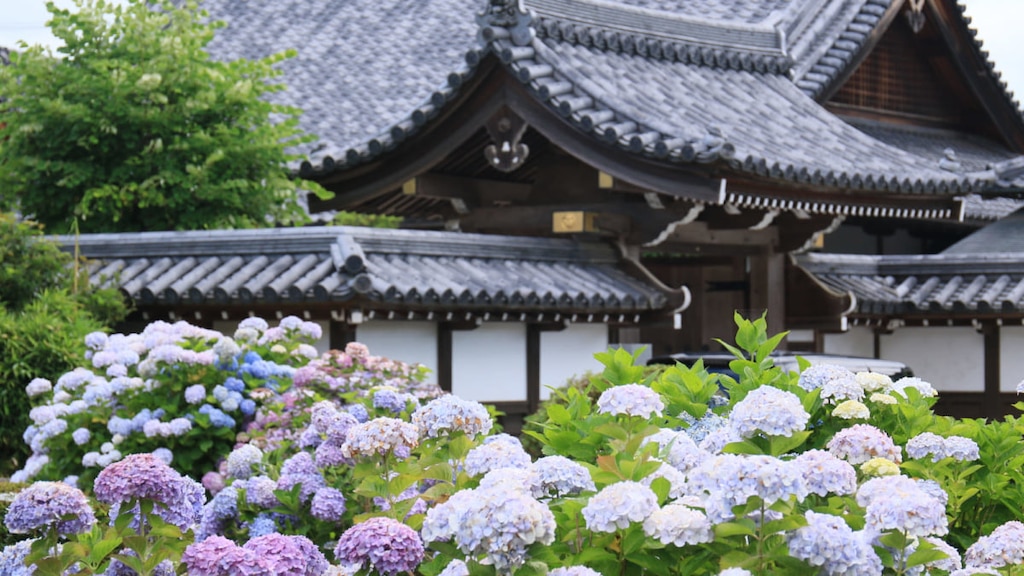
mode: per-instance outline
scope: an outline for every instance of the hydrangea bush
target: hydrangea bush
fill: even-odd
[[[1013,418],[991,423],[935,416],[935,389],[919,379],[892,380],[876,374],[853,374],[834,366],[804,367],[799,375],[775,368],[769,355],[784,335],[768,336],[764,319],[737,319],[734,369],[739,380],[680,365],[652,374],[621,349],[596,355],[606,369],[587,389],[556,390],[541,425],[525,430],[543,449],[540,457],[529,455],[517,438],[498,432],[487,407],[430,389],[398,364],[382,367],[368,379],[357,366],[375,365],[359,345],[295,367],[280,357],[269,357],[277,366],[292,366],[291,383],[263,372],[245,389],[257,404],[253,419],[209,482],[209,498],[195,481],[168,468],[158,448],[107,464],[91,487],[96,505],[73,487],[26,489],[5,520],[10,530],[30,532],[36,542],[9,546],[0,555],[0,567],[34,565],[37,574],[88,573],[295,574],[493,576],[790,575],[932,575],[1011,574],[1024,572],[1024,525],[1019,521],[1024,495],[1020,422]],[[46,489],[63,496],[49,503],[33,496]],[[97,520],[106,506],[114,522]]]

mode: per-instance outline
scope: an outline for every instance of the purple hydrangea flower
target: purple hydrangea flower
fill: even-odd
[[[631,522],[641,522],[647,519],[658,507],[657,497],[651,489],[637,482],[629,481],[622,481],[607,486],[590,498],[582,513],[588,528],[596,532],[613,532],[628,527]]]
[[[469,436],[480,434],[486,435],[492,428],[493,422],[485,406],[475,401],[464,400],[456,396],[448,394],[430,401],[416,410],[411,417],[412,423],[417,426],[421,434],[433,438],[456,431],[460,431]]]
[[[638,416],[646,419],[654,415],[660,416],[665,408],[664,404],[659,394],[648,387],[637,384],[628,384],[609,388],[600,395],[597,402],[598,412],[615,415]]]
[[[882,575],[883,567],[880,559],[869,542],[855,532],[838,516],[807,511],[805,515],[808,524],[791,533],[787,538],[791,555],[821,569],[821,573],[828,576],[840,576],[854,574],[865,576]]]
[[[795,394],[770,386],[765,385],[753,390],[742,400],[736,403],[728,418],[730,427],[743,438],[749,438],[759,433],[774,436],[791,436],[796,432],[804,430],[810,417]]]
[[[94,495],[99,501],[112,505],[111,518],[116,518],[121,505],[145,498],[154,502],[154,512],[167,522],[186,530],[197,521],[205,499],[203,487],[189,478],[182,476],[153,454],[134,454],[104,468],[94,482]]]
[[[644,533],[665,545],[681,546],[709,542],[713,540],[711,525],[707,517],[701,512],[680,504],[670,504],[653,512],[643,522]]]
[[[500,488],[465,490],[457,492],[445,502],[428,511],[423,523],[422,533],[425,541],[430,542],[454,539],[455,543],[464,554],[475,556],[485,555],[488,563],[493,564],[499,573],[509,573],[524,564],[528,547],[534,543],[551,544],[555,535],[555,521],[552,512],[544,505],[520,490],[509,490]]]
[[[79,489],[60,482],[37,482],[30,485],[17,494],[8,508],[5,518],[5,525],[10,533],[27,533],[54,527],[59,534],[71,534],[84,532],[90,529],[96,520],[94,513],[84,493]]]
[[[337,522],[342,518],[346,510],[346,500],[344,495],[341,491],[331,487],[322,487],[314,495],[312,500],[310,513],[316,519],[328,522]]]
[[[385,410],[394,414],[399,414],[408,407],[409,395],[401,393],[396,390],[387,388],[380,388],[373,392],[373,396],[372,400],[374,408]]]
[[[400,459],[407,458],[413,449],[418,445],[419,439],[418,430],[414,425],[395,418],[377,418],[354,426],[349,429],[341,449],[344,455],[351,458],[366,457],[377,455],[383,456],[391,453]]]
[[[826,445],[828,451],[854,465],[861,464],[873,458],[884,458],[899,464],[902,460],[902,453],[889,436],[877,428],[868,424],[857,424],[848,428],[838,431]]]
[[[187,567],[189,576],[275,576],[268,562],[257,553],[253,551],[243,549],[230,540],[221,536],[214,535],[188,546],[182,556],[182,561]]]
[[[969,567],[997,568],[1004,566],[1012,566],[1024,563],[1024,524],[1018,521],[1009,521],[996,528],[990,535],[981,537],[966,550],[964,557],[964,563]]]
[[[334,550],[336,558],[342,563],[362,566],[368,562],[372,569],[383,574],[393,576],[400,572],[413,572],[424,558],[424,547],[417,533],[409,527],[395,520],[384,517],[375,517],[355,525],[344,532],[340,538]]]
[[[318,576],[326,571],[328,567],[328,563],[325,557],[309,539],[304,536],[296,535],[284,535],[276,533],[272,533],[252,538],[242,548],[253,552],[265,561],[273,574],[277,576]]]

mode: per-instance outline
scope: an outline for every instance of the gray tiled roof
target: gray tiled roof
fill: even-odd
[[[489,4],[483,0],[325,0],[311,4],[297,0],[207,0],[210,15],[230,22],[209,48],[217,57],[254,56],[296,46],[300,56],[283,64],[288,89],[274,97],[306,110],[300,125],[319,137],[320,143],[310,150],[306,174],[346,169],[392,149],[433,118],[454,98],[486,52],[497,53],[513,75],[528,84],[537,97],[570,118],[582,131],[658,161],[689,163],[727,160],[731,168],[763,177],[834,189],[926,193],[965,193],[995,185],[995,174],[940,170],[937,158],[901,149],[850,127],[816,103],[806,82],[844,70],[891,0],[708,0],[699,4],[677,0],[524,0],[532,15],[520,14],[507,23],[476,16]]]
[[[809,253],[795,256],[795,262],[831,291],[841,294],[851,294],[855,297],[856,309],[853,314],[867,317],[908,315],[945,317],[956,313],[1024,313],[1024,252],[970,254],[898,255],[875,256]]]
[[[964,207],[964,220],[969,221],[993,221],[1001,219],[1024,207],[1024,200],[1015,198],[1005,198],[1001,197],[989,198],[974,194],[963,197]]]
[[[597,314],[634,314],[663,309],[670,304],[666,291],[627,275],[615,250],[606,244],[576,242],[571,240],[349,227],[310,227],[306,228],[84,235],[60,238],[69,251],[76,241],[81,254],[90,260],[93,281],[117,284],[138,306],[155,305],[199,307],[277,303],[306,304],[351,301],[358,304],[392,310],[592,313]]]
[[[976,231],[944,250],[943,255],[979,255],[983,257],[989,254],[1016,253],[1024,253],[1024,211],[1019,210]],[[1021,267],[1024,268],[1024,260]]]

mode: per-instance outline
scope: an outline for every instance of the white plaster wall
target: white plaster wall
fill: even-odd
[[[563,331],[553,332],[542,332],[541,337],[541,362],[540,381],[541,387],[540,398],[545,399],[550,397],[550,387],[558,388],[564,385],[570,377],[590,371],[599,371],[604,367],[592,356],[596,353],[605,351],[608,346],[608,327],[603,324],[572,324]]]
[[[910,327],[898,328],[891,334],[881,336],[881,358],[901,361],[909,365],[917,376],[931,383],[938,391],[980,392],[984,391],[983,336],[971,327]]]
[[[421,364],[435,371],[437,366],[437,326],[435,322],[419,321],[368,321],[356,326],[356,340],[367,346],[372,355],[381,356],[411,364]],[[436,381],[436,376],[430,376],[427,381]]]
[[[852,326],[847,332],[839,333],[825,333],[823,341],[823,352],[827,354],[868,357],[873,357],[874,353],[873,333],[871,329],[863,326]]]
[[[484,402],[495,401],[526,401],[526,325],[518,323],[486,323],[474,330],[454,331],[452,341],[452,393],[462,398]]]
[[[1015,392],[1017,384],[1024,380],[1024,327],[1018,326],[1005,326],[1000,329],[1000,387],[1002,392]]]

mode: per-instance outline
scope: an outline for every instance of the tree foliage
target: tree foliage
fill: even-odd
[[[0,213],[0,456],[0,477],[16,468],[28,451],[20,436],[29,423],[30,404],[24,388],[32,378],[41,377],[54,380],[75,366],[84,351],[84,336],[125,318],[126,310],[122,295],[115,289],[92,289],[83,266],[76,266],[72,256],[60,250],[53,241],[43,238],[40,227],[33,223],[19,221],[11,215]]]
[[[150,2],[131,0],[121,6],[101,0],[76,0],[76,11],[63,10],[48,2],[51,31],[62,44],[58,58],[40,46],[22,46],[9,67],[0,67],[0,92],[6,99],[2,113],[6,127],[0,128],[0,202],[34,217],[52,232],[66,232],[77,217],[82,232],[95,232],[252,227],[305,221],[305,214],[296,200],[302,189],[328,196],[318,184],[290,178],[287,163],[297,157],[287,151],[313,137],[302,134],[296,122],[300,110],[270,103],[264,96],[283,89],[274,65],[295,54],[288,50],[260,60],[212,61],[204,49],[223,23],[211,21],[195,0]]]

